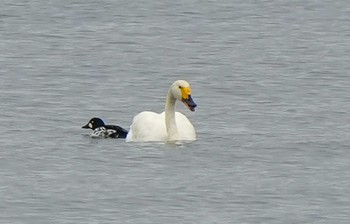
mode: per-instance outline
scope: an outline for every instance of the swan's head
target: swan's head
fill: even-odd
[[[190,85],[187,81],[183,80],[178,80],[174,82],[171,87],[171,91],[174,97],[178,100],[184,103],[191,111],[195,111],[196,104],[193,100],[191,96],[191,90]]]

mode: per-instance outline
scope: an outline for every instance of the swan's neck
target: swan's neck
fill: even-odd
[[[170,89],[167,95],[165,109],[165,120],[166,128],[168,136],[168,140],[175,140],[178,138],[178,134],[176,125],[175,112],[175,107],[176,99],[172,94]]]

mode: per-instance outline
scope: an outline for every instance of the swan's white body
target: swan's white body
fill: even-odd
[[[135,142],[162,141],[170,141],[185,140],[191,141],[196,140],[196,134],[193,126],[186,116],[181,113],[175,111],[175,104],[177,99],[183,101],[188,108],[193,111],[196,106],[191,97],[191,90],[189,84],[183,80],[178,80],[172,84],[167,95],[165,108],[165,112],[160,113],[160,114],[148,111],[141,112],[135,116],[129,130],[126,140],[128,142],[134,141]]]

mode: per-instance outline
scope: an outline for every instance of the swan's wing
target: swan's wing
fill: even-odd
[[[155,113],[153,112],[145,111],[140,113],[134,117],[132,125],[130,126],[130,130],[128,135],[126,141],[165,141],[167,138],[167,134],[165,124],[165,120],[164,113],[160,114]]]

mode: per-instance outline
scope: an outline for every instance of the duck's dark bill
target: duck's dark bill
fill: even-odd
[[[195,107],[197,106],[195,102],[193,100],[190,94],[189,97],[186,99],[182,99],[182,102],[187,106],[189,110],[194,111],[195,111]]]
[[[90,128],[87,123],[86,125],[82,126],[82,128],[89,129]]]

